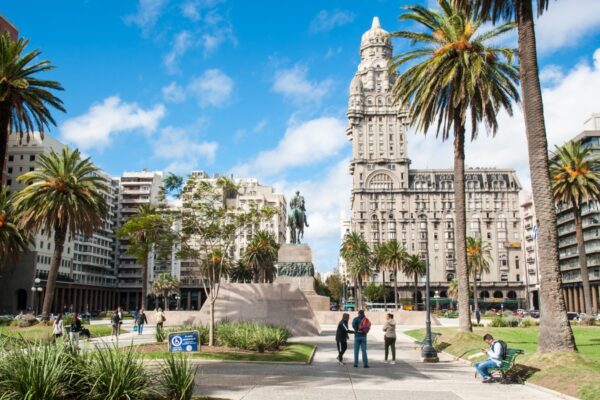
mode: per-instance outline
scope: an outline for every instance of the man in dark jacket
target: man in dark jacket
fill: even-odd
[[[349,338],[349,334],[354,332],[348,329],[349,314],[344,312],[342,319],[339,323],[337,327],[336,336],[336,342],[338,351],[338,355],[336,359],[341,363],[343,363],[343,356],[347,348],[347,342]]]

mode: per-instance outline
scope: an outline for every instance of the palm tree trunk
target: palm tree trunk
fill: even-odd
[[[144,259],[144,261],[141,266],[142,268],[141,275],[142,273],[142,282],[141,293],[140,308],[146,308],[147,289],[148,277],[147,278],[148,272],[148,259],[149,253]]]
[[[385,270],[382,271],[383,281],[383,290],[384,308],[386,312],[387,310],[387,298],[386,293],[385,276]]]
[[[474,270],[473,277],[473,309],[475,312],[478,308],[477,291],[477,278],[476,273]]]
[[[414,310],[417,311],[418,311],[418,276],[415,272],[414,277]]]
[[[163,295],[164,308],[167,312],[169,309],[169,305],[167,300],[168,292],[164,290]]]
[[[395,307],[395,311],[398,311],[398,291],[397,280],[398,268],[399,267],[395,266],[394,275],[394,295]]]
[[[576,346],[572,330],[567,319],[564,299],[561,293],[561,276],[558,259],[556,217],[549,176],[548,149],[543,110],[543,104],[538,70],[536,42],[532,6],[532,0],[520,0],[517,5],[518,37],[518,52],[522,93],[533,197],[537,216],[540,276],[540,326],[538,342],[538,351],[542,353],[565,351],[576,351]]]
[[[585,245],[582,227],[581,209],[577,206],[573,207],[573,212],[575,217],[576,235],[580,268],[584,295],[584,304],[585,308],[584,312],[590,314],[590,313],[594,314],[597,312],[593,308],[591,294],[591,289],[589,281],[589,273],[587,263],[587,258],[585,250]]]
[[[48,321],[50,312],[52,308],[54,298],[54,294],[60,265],[62,260],[62,255],[66,238],[67,229],[66,226],[62,227],[55,223],[54,230],[54,251],[52,256],[51,263],[46,285],[46,290],[42,310],[42,320]]]
[[[10,132],[9,119],[10,113],[10,109],[3,105],[0,108],[0,185],[4,184],[4,178],[5,178],[7,158],[8,140]]]
[[[465,155],[464,151],[465,129],[460,116],[456,116],[454,120],[454,193],[455,219],[454,224],[456,264],[458,284],[459,328],[461,332],[472,332],[472,328],[469,305],[469,281],[467,267],[466,244],[466,217],[465,196],[464,173],[464,165]]]

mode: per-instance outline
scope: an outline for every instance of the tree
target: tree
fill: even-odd
[[[157,297],[161,295],[163,296],[165,310],[169,310],[169,303],[168,298],[169,294],[176,293],[178,292],[180,285],[179,281],[176,277],[172,277],[170,273],[160,273],[157,278],[153,281],[152,286],[152,291]]]
[[[344,285],[342,279],[340,275],[335,273],[328,276],[325,282],[330,293],[331,298],[335,301],[340,302],[343,295]]]
[[[448,286],[448,296],[451,298],[453,302],[457,300],[458,298],[458,280],[455,278],[450,281],[450,282]]]
[[[16,260],[21,251],[27,251],[28,239],[26,235],[17,225],[18,218],[15,213],[13,205],[13,195],[11,195],[7,187],[0,187],[0,267],[4,266],[7,262]]]
[[[231,282],[236,283],[250,283],[254,281],[254,274],[251,268],[246,265],[242,260],[239,260],[234,266],[229,269],[228,275]]]
[[[276,274],[275,264],[277,260],[278,256],[279,245],[273,235],[264,230],[259,230],[253,237],[246,247],[242,257],[243,261],[253,272],[255,282],[266,283],[272,283]]]
[[[226,178],[219,178],[215,184],[204,179],[190,184],[189,198],[185,198],[181,215],[182,222],[179,257],[200,267],[202,273],[201,280],[207,299],[210,317],[209,322],[209,345],[214,345],[214,339],[215,321],[214,308],[219,295],[222,278],[227,275],[236,240],[249,229],[271,219],[276,211],[269,207],[257,207],[255,203],[250,203],[247,209],[240,209],[229,206],[227,200],[229,194],[236,190],[236,185],[230,180]]]
[[[26,135],[28,141],[33,131],[39,131],[42,136],[46,127],[56,125],[49,108],[65,112],[61,100],[53,95],[51,91],[63,91],[61,84],[55,81],[37,79],[38,74],[55,69],[49,61],[37,61],[42,52],[37,49],[27,53],[26,49],[29,43],[28,39],[20,38],[14,42],[6,30],[0,37],[0,183],[4,178],[6,158],[9,134],[16,133]]]
[[[584,297],[585,312],[594,314],[597,312],[593,307],[589,277],[582,223],[582,207],[586,203],[590,206],[592,201],[600,202],[600,158],[592,154],[590,148],[582,147],[580,142],[572,141],[560,147],[556,147],[556,151],[552,155],[550,167],[550,173],[552,180],[552,187],[554,198],[558,206],[565,205],[572,208],[574,217],[578,253]]]
[[[165,194],[172,194],[175,198],[179,199],[181,196],[183,188],[183,177],[174,174],[169,172],[166,178],[165,177],[164,190]]]
[[[362,309],[363,305],[362,296],[362,287],[363,279],[372,276],[371,257],[371,252],[367,243],[361,234],[353,231],[345,235],[340,250],[340,255],[345,261],[348,267],[349,276],[353,279],[356,290],[356,303],[357,309]]]
[[[394,57],[392,69],[396,70],[409,64],[406,71],[400,74],[393,87],[394,101],[407,108],[412,117],[411,124],[426,133],[431,126],[435,126],[437,135],[446,141],[452,133],[454,137],[454,180],[455,236],[457,271],[459,286],[459,329],[464,332],[472,331],[468,300],[468,278],[466,252],[466,223],[464,165],[464,144],[467,118],[470,124],[470,136],[472,140],[476,139],[480,123],[484,122],[489,133],[495,134],[498,126],[496,117],[500,109],[505,109],[512,116],[512,102],[520,100],[516,85],[518,78],[517,68],[513,65],[515,50],[486,45],[489,41],[513,29],[515,24],[509,23],[481,33],[484,18],[476,15],[471,7],[456,8],[451,5],[449,0],[438,0],[440,12],[419,6],[406,7],[410,12],[402,15],[399,19],[417,23],[417,30],[394,32],[392,36],[407,39],[412,42],[411,50]]]
[[[387,269],[390,269],[390,266],[388,262],[388,252],[387,243],[383,243],[376,245],[373,251],[373,263],[376,269],[380,270],[382,273],[382,286],[385,287],[385,273]],[[384,306],[385,310],[387,310],[387,299],[385,291],[382,291]]]
[[[480,238],[467,237],[467,256],[468,270],[472,277],[473,281],[473,294],[474,310],[478,310],[477,285],[477,275],[490,272],[489,264],[492,259],[491,253],[492,249],[491,245]]]
[[[371,302],[378,302],[382,300],[386,297],[386,293],[387,289],[383,286],[374,284],[375,283],[370,283],[364,287],[364,295],[367,300]]]
[[[408,276],[414,276],[414,298],[415,310],[418,304],[418,289],[417,291],[418,283],[418,278],[424,275],[426,271],[426,267],[425,262],[419,255],[409,255],[404,268],[403,272]]]
[[[558,243],[556,216],[549,173],[548,147],[538,66],[534,22],[533,0],[453,0],[457,7],[474,7],[483,17],[489,17],[494,23],[502,20],[515,21],[518,26],[518,47],[519,69],[528,152],[533,196],[538,225],[537,236],[540,272],[540,326],[538,342],[538,351],[542,353],[568,351],[576,351],[576,345],[572,330],[567,318],[564,298],[561,292],[562,275],[559,268]],[[548,6],[551,0],[536,0],[537,15],[541,16]]]
[[[390,267],[394,272],[394,292],[395,310],[398,310],[398,285],[397,287],[398,277],[397,279],[398,274],[404,267],[408,259],[408,254],[406,251],[397,240],[393,239],[386,242],[386,254],[387,262]]]
[[[328,287],[324,281],[323,281],[321,273],[317,273],[314,278],[314,289],[317,294],[323,296],[330,298],[331,298],[331,292],[330,292]]]
[[[42,154],[37,157],[35,170],[20,176],[17,180],[28,186],[15,195],[15,208],[19,217],[19,227],[32,234],[41,230],[49,235],[54,231],[54,249],[47,281],[42,311],[42,319],[48,320],[53,301],[55,288],[64,249],[64,244],[68,233],[72,238],[77,232],[90,237],[95,230],[103,225],[108,209],[103,194],[106,189],[96,167],[91,163],[90,158],[82,159],[79,151],[64,147],[60,154],[52,151],[48,154]]]
[[[141,265],[141,300],[140,308],[147,308],[148,284],[148,270],[149,258],[152,254],[157,253],[161,259],[170,255],[175,238],[175,234],[170,230],[171,222],[168,216],[161,214],[153,204],[143,204],[138,207],[136,214],[126,221],[121,228],[117,229],[117,237],[130,240],[127,252],[135,257],[137,262]]]

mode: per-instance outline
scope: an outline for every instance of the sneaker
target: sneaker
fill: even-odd
[[[354,364],[354,368],[358,368],[358,365],[356,364]]]
[[[490,377],[486,378],[485,377],[482,381],[482,383],[490,383],[492,382],[492,378]]]
[[[393,360],[389,363],[392,365],[395,365],[395,363],[396,365],[395,360]]]
[[[390,362],[388,360],[384,360],[384,363],[388,364]]]
[[[367,365],[365,365],[364,368],[371,368]]]

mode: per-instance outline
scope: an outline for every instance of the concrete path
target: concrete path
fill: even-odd
[[[279,399],[292,400],[322,399],[333,400],[385,400],[389,399],[416,400],[471,400],[480,399],[491,400],[522,399],[535,400],[558,399],[558,397],[525,385],[483,384],[474,377],[474,369],[441,353],[438,364],[422,364],[419,359],[420,352],[415,349],[411,339],[399,332],[397,343],[397,358],[395,366],[383,363],[383,335],[379,326],[374,326],[369,335],[369,353],[370,369],[352,368],[352,339],[346,357],[347,363],[343,367],[335,359],[337,353],[335,348],[333,326],[327,326],[320,337],[298,338],[294,340],[319,345],[312,365],[299,365],[232,363],[199,361],[196,378],[196,394],[226,399],[263,400]]]
[[[98,348],[111,347],[117,345],[120,347],[125,347],[133,344],[137,345],[139,344],[152,343],[156,342],[155,336],[156,328],[154,325],[147,324],[144,326],[142,335],[138,335],[138,333],[133,331],[133,320],[125,320],[121,328],[128,332],[120,334],[118,340],[117,340],[116,336],[106,336],[94,338],[88,341],[82,340],[80,342],[80,348]],[[110,322],[103,321],[103,325],[110,325]]]

